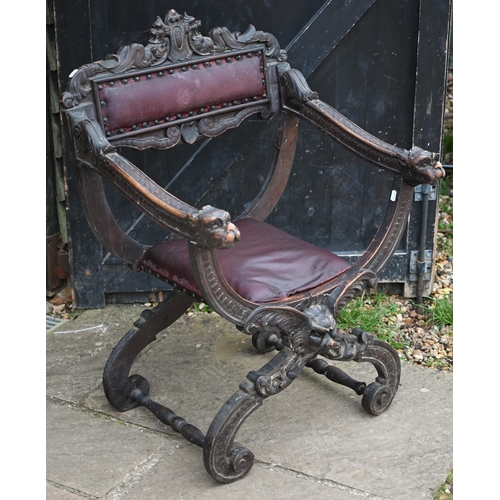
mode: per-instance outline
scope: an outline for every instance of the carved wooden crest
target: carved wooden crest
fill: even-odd
[[[251,24],[244,33],[236,32],[231,33],[226,27],[218,27],[211,30],[208,37],[199,33],[198,28],[202,23],[186,13],[182,16],[173,9],[166,14],[164,21],[159,17],[155,20],[148,31],[150,38],[146,46],[136,43],[129,44],[120,48],[117,53],[108,55],[105,60],[85,65],[72,73],[69,91],[63,95],[62,101],[66,108],[71,108],[91,91],[90,78],[99,73],[109,72],[114,73],[121,73],[131,69],[142,69],[160,65],[168,61],[174,63],[191,59],[194,53],[200,56],[207,56],[245,48],[258,44],[264,44],[266,48],[266,56],[275,58],[286,59],[286,54],[280,50],[279,44],[275,37],[271,34],[256,30]]]
[[[213,28],[207,37],[197,31],[201,23],[193,17],[170,9],[163,20],[158,16],[148,31],[150,37],[146,46],[136,43],[120,47],[116,54],[110,54],[103,60],[85,65],[72,73],[68,91],[62,97],[63,106],[69,110],[84,102],[95,102],[95,120],[100,123],[107,139],[117,146],[126,146],[141,149],[151,147],[166,149],[183,142],[192,144],[200,137],[214,137],[238,125],[251,114],[260,113],[264,118],[268,115],[271,101],[268,86],[269,75],[267,68],[268,58],[287,59],[273,35],[258,31],[251,24],[244,33],[231,32],[225,27]],[[88,112],[94,114],[89,107]]]

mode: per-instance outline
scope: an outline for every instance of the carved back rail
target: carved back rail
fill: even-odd
[[[116,145],[135,145],[129,138],[149,132],[156,141],[150,144],[155,147],[173,147],[181,141],[192,143],[200,136],[215,137],[228,128],[236,126],[246,117],[253,113],[264,112],[268,109],[267,81],[262,47],[255,50],[233,53],[229,56],[204,58],[195,62],[160,67],[154,70],[131,72],[125,78],[109,76],[93,79],[94,92],[101,106],[97,108],[99,122],[105,131],[109,141]]]
[[[244,33],[232,33],[226,28],[214,28],[206,38],[198,32],[199,21],[188,15],[183,16],[172,10],[167,13],[164,21],[158,17],[149,30],[150,38],[146,46],[136,43],[121,47],[117,53],[108,55],[106,59],[86,65],[73,72],[68,92],[63,95],[63,103],[68,110],[84,101],[93,101],[95,105],[95,118],[105,132],[106,139],[115,146],[125,146],[141,149],[149,147],[164,149],[172,147],[182,142],[193,144],[200,136],[214,137],[239,124],[248,116],[258,113],[268,116],[279,109],[275,64],[282,56],[277,40],[272,35],[258,31],[251,25]]]

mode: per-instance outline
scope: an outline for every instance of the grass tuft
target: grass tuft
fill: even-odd
[[[453,470],[451,470],[445,482],[436,493],[433,500],[451,500],[453,497]]]
[[[427,313],[430,323],[439,327],[449,326],[453,326],[453,297],[452,294],[436,298],[429,297],[427,298],[430,303],[428,306],[421,306]]]
[[[359,297],[352,300],[345,308],[341,310],[337,319],[337,327],[341,330],[351,330],[357,327],[374,334],[381,340],[386,342],[396,349],[404,349],[409,343],[393,332],[393,326],[396,322],[400,313],[400,306],[388,296],[383,294],[368,295],[364,293]]]
[[[214,312],[213,311],[213,309],[207,304],[203,302],[194,302],[192,306],[193,313],[194,312],[198,314]]]

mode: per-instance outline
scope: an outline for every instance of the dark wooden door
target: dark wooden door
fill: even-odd
[[[451,0],[311,0],[307,2],[284,0],[214,0],[210,2],[187,0],[166,5],[163,1],[135,2],[131,0],[71,1],[53,0],[60,89],[64,91],[70,72],[81,65],[116,52],[119,46],[133,42],[147,43],[146,31],[157,16],[165,17],[165,7],[188,13],[203,22],[199,31],[205,34],[213,27],[226,26],[232,31],[244,31],[250,23],[260,30],[273,33],[288,52],[290,65],[303,72],[312,88],[327,102],[374,135],[406,149],[416,145],[434,151],[440,151],[445,89],[446,61]],[[355,260],[367,246],[379,223],[389,196],[387,174],[363,162],[325,138],[313,128],[303,124],[291,181],[282,199],[268,221],[292,234]],[[255,119],[215,140],[206,139],[191,146],[184,145],[165,152],[122,152],[175,195],[198,207],[208,203],[230,211],[234,218],[261,187],[270,158],[269,141],[276,124]],[[71,273],[76,307],[103,307],[106,301],[125,302],[147,298],[152,292],[157,301],[168,286],[143,273],[138,275],[101,248],[87,227],[77,194],[74,165],[66,153],[64,159],[68,193],[68,235],[71,246]],[[412,272],[412,259],[424,235],[431,262],[434,242],[436,209],[435,191],[429,195],[427,224],[422,229],[422,201],[418,186],[407,231],[394,257],[380,279],[395,291],[414,297],[417,277]],[[137,211],[117,192],[109,191],[110,202],[119,222],[131,235],[147,245],[167,236]]]

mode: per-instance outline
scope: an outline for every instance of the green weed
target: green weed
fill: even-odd
[[[401,339],[398,335],[394,333],[392,326],[396,321],[397,316],[400,311],[398,304],[392,302],[390,297],[384,294],[378,294],[370,296],[363,293],[361,296],[351,301],[339,314],[337,321],[338,328],[342,330],[351,330],[356,327],[374,334],[381,340],[386,342],[396,349],[403,349],[408,345],[407,341]]]
[[[449,366],[448,363],[442,360],[433,358],[434,357],[430,357],[426,360],[425,364],[427,367],[439,370],[448,366]]]
[[[194,302],[192,307],[195,313],[201,314],[202,313],[206,313],[213,312],[213,309],[205,303],[201,302]]]
[[[453,470],[451,470],[445,482],[436,493],[433,500],[451,500],[453,497]]]
[[[429,322],[439,327],[448,326],[453,326],[453,297],[452,294],[437,298],[427,297],[429,305],[423,305],[422,308],[427,314]]]

